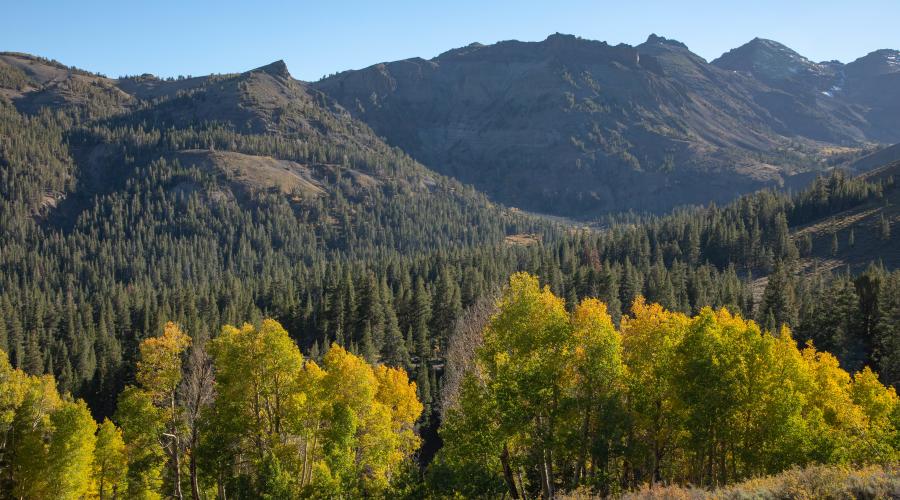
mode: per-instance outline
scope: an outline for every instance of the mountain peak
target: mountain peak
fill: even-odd
[[[648,37],[644,44],[645,45],[659,45],[672,46],[681,48],[688,49],[687,45],[677,40],[664,37],[656,35],[655,33],[651,33]]]
[[[769,39],[759,37],[755,37],[745,45],[760,46],[779,49],[788,47],[777,41]]]
[[[799,61],[809,61],[807,59],[782,43],[773,40],[757,37],[748,42],[724,54],[715,61],[720,61],[724,64],[741,60],[745,60],[757,64],[770,62],[772,58],[779,59],[791,59]]]
[[[743,45],[731,50],[710,63],[724,69],[749,73],[767,82],[790,80],[807,76],[818,76],[832,72],[829,68],[815,63],[783,44],[773,40],[756,37]]]
[[[288,70],[286,63],[282,60],[278,60],[267,65],[262,66],[252,70],[248,73],[265,73],[273,76],[285,78],[291,78],[291,75]]]
[[[556,32],[555,33],[548,35],[545,41],[575,41],[581,38],[571,34],[567,34]]]
[[[866,77],[873,77],[896,73],[900,73],[900,51],[891,49],[881,49],[872,52],[848,64],[847,69],[848,73],[853,76]]]

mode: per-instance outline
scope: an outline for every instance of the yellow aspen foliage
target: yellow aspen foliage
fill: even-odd
[[[324,367],[326,371],[326,375],[323,381],[325,392],[330,401],[345,405],[358,415],[363,413],[373,403],[377,387],[377,381],[371,366],[360,357],[354,355],[336,344],[333,344],[324,357]]]
[[[126,387],[119,397],[115,419],[122,428],[127,464],[127,484],[126,497],[138,499],[155,499],[162,498],[162,472],[165,456],[160,437],[164,429],[164,413],[155,405],[149,392],[133,387]]]
[[[216,388],[218,395],[219,424],[235,439],[234,446],[249,448],[260,459],[268,451],[284,442],[283,428],[289,421],[287,413],[291,405],[291,395],[295,393],[303,367],[303,359],[299,349],[280,324],[272,320],[265,320],[257,327],[246,323],[240,328],[225,326],[219,336],[211,342],[210,351],[216,370]]]
[[[181,487],[182,459],[185,450],[181,415],[182,409],[177,400],[177,391],[183,377],[182,354],[191,344],[191,339],[176,323],[168,322],[160,336],[146,339],[139,346],[140,358],[137,362],[136,380],[139,387],[128,387],[119,397],[119,417],[128,428],[124,435],[129,457],[129,495],[153,496],[161,493],[161,468],[166,460],[171,476],[167,489],[169,494],[177,498],[182,496]],[[160,448],[165,458],[159,453]]]
[[[618,439],[621,428],[618,424],[622,419],[619,401],[623,387],[623,370],[621,337],[612,322],[605,304],[596,299],[588,298],[580,302],[571,315],[572,347],[568,362],[571,372],[563,375],[571,383],[565,395],[576,409],[570,412],[561,428],[560,436],[565,444],[561,450],[574,462],[575,475],[578,479],[587,474],[591,465],[605,461],[610,457],[605,451],[590,447],[592,441]]]
[[[216,456],[224,474],[234,474],[253,485],[256,494],[274,496],[316,496],[324,493],[349,496],[382,494],[391,484],[403,464],[408,463],[420,444],[413,427],[423,407],[416,397],[416,389],[403,369],[372,366],[362,358],[334,344],[325,355],[321,365],[303,358],[299,349],[279,323],[266,319],[258,326],[246,324],[239,328],[228,326],[209,345],[215,372],[216,400],[211,411],[204,448]],[[219,487],[226,488],[227,478]]]
[[[50,464],[49,471],[50,486],[54,492],[54,497],[60,499],[80,499],[89,492],[92,482],[92,468],[96,439],[95,433],[97,426],[84,402],[80,400],[76,402],[65,401],[51,414],[51,422],[53,426],[49,449]]]
[[[896,391],[893,387],[886,387],[880,383],[876,373],[866,366],[863,370],[854,374],[851,390],[851,397],[854,403],[860,406],[870,423],[876,425],[888,425],[893,414],[898,405],[898,397]]]
[[[450,489],[470,496],[553,497],[556,490],[586,486],[605,494],[651,482],[675,482],[715,486],[812,463],[896,463],[900,441],[897,429],[900,413],[896,391],[880,383],[876,374],[867,367],[851,377],[834,356],[813,347],[799,348],[787,325],[772,333],[728,310],[705,308],[692,318],[637,298],[617,330],[601,302],[585,298],[567,315],[562,301],[530,276],[517,273],[511,279],[484,334],[484,344],[476,348],[477,369],[464,375],[456,403],[448,409],[440,430],[444,443],[428,474],[435,491]]]
[[[0,435],[7,436],[11,429],[12,424],[15,417],[17,408],[21,405],[25,395],[25,384],[27,377],[22,371],[13,369],[5,352],[0,351]],[[3,439],[3,444],[10,441],[7,439]]]
[[[399,478],[414,466],[411,459],[421,444],[415,426],[424,409],[413,384],[404,369],[374,365],[334,344],[324,357],[322,365],[304,359],[298,347],[278,322],[266,319],[257,325],[224,326],[220,335],[208,343],[210,358],[192,350],[189,365],[181,366],[192,340],[175,323],[167,323],[160,336],[146,339],[140,344],[135,386],[127,386],[118,396],[115,424],[108,418],[98,427],[84,402],[60,395],[52,376],[33,377],[11,367],[5,353],[0,354],[0,482],[13,498],[132,498],[136,499],[183,498],[182,483],[189,484],[195,497],[263,497],[267,498],[387,496]],[[192,383],[210,380],[213,397],[189,415],[198,420],[196,439],[186,433],[190,395],[202,395]],[[211,371],[203,375],[204,363]]]
[[[13,498],[51,498],[76,499],[86,497],[90,492],[93,480],[91,472],[96,440],[95,431],[97,426],[84,402],[60,395],[52,375],[30,376],[20,370],[11,368],[5,351],[0,352],[0,448],[3,459],[0,465],[3,483]]]
[[[127,462],[126,449],[121,429],[108,419],[105,419],[98,429],[95,450],[92,467],[93,480],[91,497],[102,499],[117,498],[123,495],[127,490]]]
[[[399,436],[399,446],[395,452],[400,459],[410,454],[420,446],[420,439],[415,432],[414,425],[422,413],[423,409],[422,403],[417,399],[416,386],[415,382],[410,382],[407,373],[403,369],[390,367],[383,365],[378,365],[374,371],[378,386],[376,394],[376,400],[387,407],[390,411],[392,427],[392,432]],[[400,460],[392,460],[395,464]]]
[[[609,389],[620,376],[623,368],[622,361],[622,348],[620,334],[616,330],[609,315],[605,304],[596,299],[591,298],[582,300],[573,313],[571,321],[573,332],[574,351],[573,366],[577,374],[575,384],[592,388],[605,385]]]
[[[630,315],[622,318],[620,327],[624,366],[624,383],[627,389],[624,409],[633,423],[632,431],[634,438],[629,440],[627,454],[636,462],[643,463],[647,474],[652,478],[662,478],[667,467],[671,468],[670,458],[686,435],[683,410],[679,403],[674,376],[677,357],[676,349],[682,341],[690,320],[685,315],[667,311],[658,304],[647,304],[642,297],[637,297],[632,305]]]
[[[137,363],[137,370],[136,379],[140,387],[150,392],[152,398],[159,403],[164,402],[171,397],[182,377],[181,353],[190,345],[191,339],[174,322],[168,322],[165,326],[162,336],[148,338],[139,345],[140,359]]]
[[[401,463],[418,448],[419,442],[413,431],[413,424],[421,413],[423,406],[416,398],[415,384],[410,382],[404,370],[384,367],[374,368],[363,359],[334,344],[324,358],[325,376],[323,380],[324,394],[331,406],[330,428],[325,432],[328,436],[328,464],[332,472],[340,477],[357,476],[364,491],[377,492],[386,489]]]
[[[867,462],[896,463],[900,458],[900,450],[894,447],[900,443],[900,403],[896,391],[893,387],[886,387],[880,383],[875,373],[870,368],[866,367],[854,375],[851,387],[851,397],[854,403],[859,406],[865,416],[867,423],[860,438],[863,444],[858,451],[861,452],[854,458],[858,462]]]
[[[60,406],[61,400],[57,391],[55,382],[49,375],[39,377],[26,375],[23,397],[14,417],[10,437],[11,447],[10,451],[13,476],[12,492],[15,497],[28,498],[47,498],[53,487],[49,467],[50,460],[48,443],[53,431],[51,416]]]

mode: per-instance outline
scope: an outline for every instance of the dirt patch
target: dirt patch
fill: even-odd
[[[529,233],[522,233],[520,234],[509,235],[505,237],[505,243],[509,245],[526,246],[537,244],[541,242],[541,237],[539,234]]]
[[[194,165],[204,168],[214,168],[223,173],[228,180],[254,191],[274,189],[284,194],[298,194],[302,196],[318,196],[324,193],[321,183],[313,177],[313,173],[308,166],[288,160],[281,160],[266,156],[257,156],[238,153],[203,150],[186,150],[178,153],[177,157],[183,165]]]

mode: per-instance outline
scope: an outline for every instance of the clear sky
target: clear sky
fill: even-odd
[[[879,48],[900,49],[900,0],[815,1],[763,0],[734,2],[721,0],[615,1],[558,0],[478,1],[469,0],[435,1],[346,0],[290,1],[125,0],[111,1],[73,0],[10,0],[0,8],[5,19],[0,30],[0,50],[27,52],[114,77],[148,72],[162,76],[240,72],[283,58],[296,79],[317,80],[326,74],[414,56],[430,58],[446,50],[475,42],[488,43],[511,39],[535,41],[557,31],[613,43],[639,44],[651,33],[680,40],[708,60],[757,36],[778,40],[813,60],[836,59],[847,62]]]

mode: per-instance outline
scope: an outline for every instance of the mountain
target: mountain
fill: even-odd
[[[262,203],[286,204],[326,248],[345,249],[346,236],[365,224],[381,229],[366,243],[372,248],[402,239],[406,249],[442,242],[502,241],[506,235],[506,223],[516,218],[470,188],[435,173],[385,143],[324,93],[292,78],[283,60],[239,74],[161,80],[151,75],[112,79],[29,55],[3,52],[0,56],[0,105],[5,106],[7,134],[18,141],[26,123],[39,138],[51,131],[54,145],[35,145],[36,149],[56,152],[56,157],[40,166],[18,165],[15,158],[7,158],[23,186],[2,191],[7,200],[27,209],[49,227],[69,228],[107,197],[129,199],[128,190],[145,177],[159,160],[175,172],[155,186],[168,195],[198,196],[199,200],[214,207],[224,204],[247,213]],[[431,220],[449,217],[444,225],[424,224],[425,215]],[[273,193],[281,194],[281,199],[270,199]]]
[[[163,80],[150,75],[112,79],[30,55],[0,53],[0,317],[0,350],[9,354],[12,365],[33,374],[55,373],[61,389],[85,398],[96,415],[112,416],[117,393],[134,380],[133,365],[139,343],[171,319],[185,326],[194,338],[209,338],[224,326],[276,316],[308,352],[321,352],[334,342],[367,356],[407,367],[417,346],[444,343],[456,314],[494,283],[540,247],[533,244],[558,233],[549,223],[498,206],[481,193],[426,168],[381,139],[322,92],[292,78],[281,61],[239,74]],[[413,344],[411,297],[421,298],[427,289],[436,321],[415,331],[420,344]]]
[[[843,64],[814,63],[776,42],[757,39],[711,63],[691,52],[683,43],[653,35],[639,46],[615,45],[558,34],[539,42],[506,41],[487,46],[478,44],[451,50],[429,60],[417,58],[379,64],[361,70],[344,72],[312,83],[391,142],[435,170],[474,185],[501,202],[535,211],[578,216],[628,209],[663,211],[675,205],[724,201],[760,187],[782,185],[795,173],[817,169],[832,145],[854,146],[871,141],[900,142],[900,126],[891,123],[892,97],[879,104],[852,97],[854,90],[832,91],[838,83],[860,89],[873,78],[843,80]]]
[[[793,237],[798,241],[806,236],[810,238],[812,251],[810,255],[801,261],[800,267],[809,272],[850,269],[855,273],[861,273],[876,259],[879,264],[889,269],[897,269],[900,264],[900,250],[896,243],[898,235],[884,236],[881,226],[900,220],[900,190],[889,189],[882,198],[872,200],[818,219],[793,229]],[[884,163],[862,175],[861,179],[874,183],[900,178],[900,159],[895,158],[892,162]],[[833,252],[832,243],[836,239],[838,243],[838,250]]]
[[[796,85],[798,89],[825,90],[832,86],[841,69],[842,64],[834,62],[820,64],[811,61],[781,43],[771,40],[756,38],[735,49],[729,51],[711,63],[723,69],[747,73],[770,85],[777,87],[788,84]]]
[[[844,71],[846,79],[842,92],[846,99],[865,108],[865,119],[873,126],[870,136],[874,140],[882,142],[898,142],[893,131],[900,128],[900,50],[878,50],[847,64]]]

